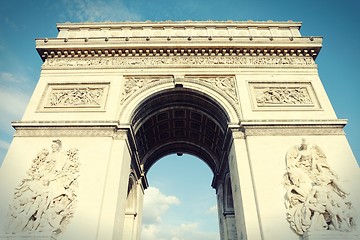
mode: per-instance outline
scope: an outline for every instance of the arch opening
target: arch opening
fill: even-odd
[[[186,154],[179,156],[172,154],[160,159],[151,168],[147,174],[150,186],[144,193],[144,203],[141,239],[176,239],[219,239],[220,236],[217,206],[217,200],[214,189],[209,188],[212,176],[212,172],[199,158]]]
[[[183,88],[176,88],[160,92],[144,100],[135,111],[131,121],[140,162],[146,173],[155,162],[159,159],[173,153],[181,154],[185,153],[196,156],[205,162],[210,168],[214,174],[218,173],[222,166],[223,159],[227,153],[229,143],[230,135],[228,128],[229,117],[224,109],[214,100],[210,97],[195,90]]]

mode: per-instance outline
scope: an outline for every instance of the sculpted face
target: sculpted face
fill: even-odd
[[[61,144],[60,140],[54,140],[52,146],[51,147],[53,152],[58,152],[59,150],[60,152]]]

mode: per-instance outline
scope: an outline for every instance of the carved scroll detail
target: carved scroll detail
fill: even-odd
[[[355,226],[352,205],[347,199],[347,194],[340,186],[338,182],[338,177],[327,162],[326,156],[322,150],[316,145],[309,145],[305,139],[303,139],[301,145],[292,147],[287,153],[286,158],[287,171],[284,177],[284,185],[287,191],[285,197],[285,203],[287,210],[287,219],[291,227],[297,234],[302,235],[306,232],[313,231],[329,230],[346,231],[352,231]]]
[[[87,107],[96,106],[100,106],[103,98],[104,90],[103,88],[92,88],[86,87],[88,88],[83,88],[61,89],[52,89],[48,102],[48,105],[52,107],[70,107],[83,106]]]
[[[129,78],[125,78],[124,89],[122,95],[121,104],[125,102],[128,98],[136,92],[149,84],[161,81],[162,79],[163,78],[155,77],[127,77]]]
[[[313,104],[313,103],[306,87],[272,87],[268,88],[261,89],[257,88],[254,89],[256,96],[256,101],[258,106],[267,105],[296,104],[300,105],[309,104]]]
[[[7,233],[21,233],[26,232],[35,234],[40,232],[55,237],[63,231],[70,221],[73,216],[77,201],[77,193],[79,172],[78,149],[70,149],[65,152],[61,151],[61,140],[54,140],[52,146],[52,151],[50,152],[45,148],[34,158],[31,166],[23,180],[15,190],[13,201],[9,208],[6,230]]]
[[[238,98],[236,90],[235,78],[232,76],[223,76],[219,77],[195,77],[191,78],[191,81],[195,81],[201,84],[202,83],[206,83],[220,90],[220,92],[225,94],[232,100],[236,103],[238,103]]]

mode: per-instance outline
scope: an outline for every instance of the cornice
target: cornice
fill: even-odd
[[[12,126],[16,129],[22,127],[109,127],[124,128],[128,128],[128,126],[126,126],[120,125],[118,121],[14,121],[13,123],[12,121]]]
[[[240,125],[239,124],[239,129],[243,129],[244,133],[244,136],[279,136],[302,135],[344,135],[344,130],[342,129],[346,126],[347,121],[343,119],[336,119],[334,120],[265,120],[261,121],[255,120],[242,121]]]
[[[76,23],[58,23],[57,27],[59,31],[63,29],[77,29],[84,28],[99,29],[104,28],[115,29],[119,29],[129,27],[139,28],[146,27],[154,27],[158,28],[165,27],[295,27],[300,28],[303,22],[288,20],[290,21],[254,21],[250,20],[246,21],[234,21],[230,20],[224,21],[193,21],[189,20],[185,21],[172,21],[168,20],[166,21],[156,21],[134,22],[104,22],[100,23],[98,22]]]
[[[13,122],[12,124],[16,131],[15,134],[16,137],[111,137],[114,139],[126,139],[131,129],[129,125],[121,125],[116,121],[19,121],[17,122]]]
[[[267,37],[249,36],[245,37],[241,36],[215,36],[211,37],[199,36],[176,36],[158,37],[102,37],[80,38],[52,38],[36,39],[36,48],[43,61],[49,58],[68,58],[91,57],[114,57],[118,56],[122,57],[155,56],[311,56],[314,60],[321,49],[322,41],[322,37]]]
[[[312,119],[300,120],[302,119],[297,120],[277,119],[269,119],[267,120],[242,120],[240,124],[240,126],[268,126],[295,125],[336,125],[343,126],[343,127],[347,124],[347,120],[345,119]]]

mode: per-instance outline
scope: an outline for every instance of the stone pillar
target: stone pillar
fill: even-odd
[[[258,217],[258,211],[256,198],[254,192],[253,178],[246,145],[243,133],[233,129],[233,138],[234,136],[232,147],[229,156],[229,164],[233,195],[236,223],[238,239],[255,240],[262,239],[260,224]]]
[[[130,176],[129,183],[129,187],[127,201],[127,205],[124,218],[124,222],[123,235],[122,239],[135,240],[140,239],[141,235],[142,210],[144,191],[141,185],[141,181],[136,181],[135,176]]]
[[[120,239],[124,230],[123,228],[126,205],[127,190],[130,171],[130,165],[131,159],[129,151],[127,147],[125,132],[121,132],[116,138],[115,136],[112,144],[110,160],[108,166],[108,170],[104,187],[104,191],[101,212],[99,220],[99,230],[96,239]]]
[[[224,213],[224,217],[225,221],[227,238],[225,238],[223,239],[230,240],[236,240],[238,239],[237,235],[237,231],[236,220],[234,212],[230,213]]]

